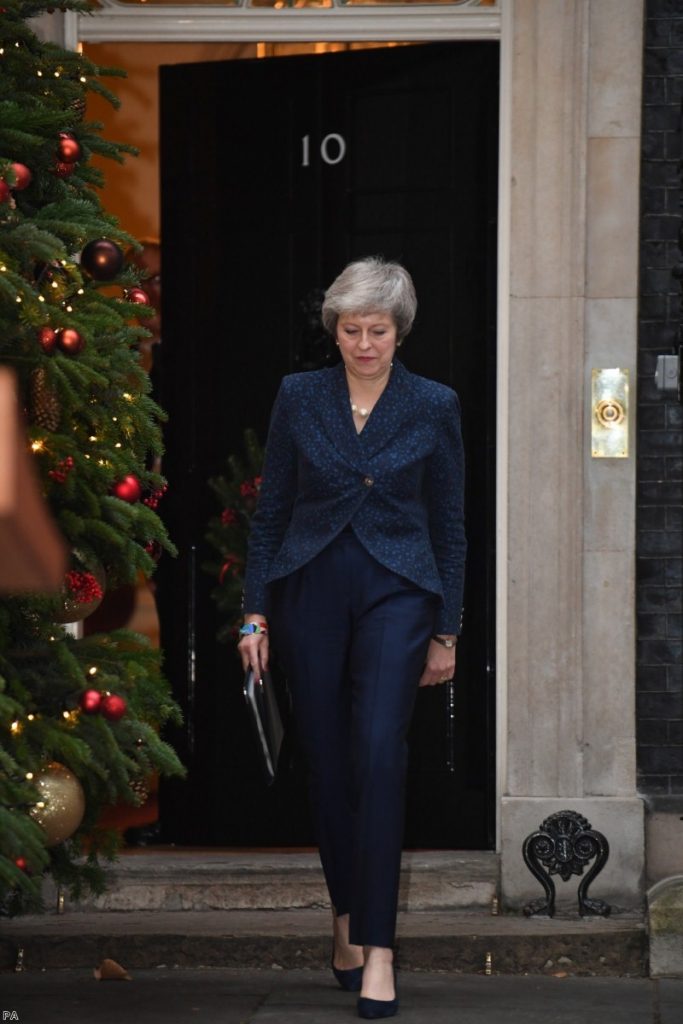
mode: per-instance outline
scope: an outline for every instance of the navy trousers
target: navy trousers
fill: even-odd
[[[407,734],[430,637],[434,627],[439,598],[384,567],[369,555],[349,527],[308,564],[273,585],[271,623],[272,644],[288,675],[296,727],[309,763],[310,794],[321,860],[332,903],[338,915],[350,913],[350,943],[391,947],[394,943],[404,819]]]

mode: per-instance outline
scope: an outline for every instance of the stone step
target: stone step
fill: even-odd
[[[110,871],[107,893],[68,906],[69,911],[83,912],[97,910],[126,911],[150,911],[275,910],[329,907],[329,898],[316,851],[243,852],[215,850],[167,849],[131,851],[123,854]],[[405,910],[456,909],[490,910],[498,888],[499,862],[496,853],[448,851],[406,851],[403,856],[399,901],[400,908]],[[46,904],[51,907],[56,896],[46,892]]]
[[[0,936],[0,969],[13,969],[20,951],[26,971],[60,968],[93,968],[108,956],[129,969],[165,967],[318,968],[328,963],[331,951],[330,910],[153,911],[54,913],[4,920]],[[397,934],[398,966],[404,970],[475,972],[484,973],[488,954],[492,972],[520,974],[642,976],[647,973],[647,935],[641,918],[625,915],[607,919],[568,917],[526,919],[521,915],[492,915],[481,912],[419,911],[399,913]]]

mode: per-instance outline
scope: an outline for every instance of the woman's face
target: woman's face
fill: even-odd
[[[383,378],[389,371],[397,343],[397,333],[395,321],[389,313],[380,312],[364,314],[345,313],[339,316],[336,331],[339,348],[348,373],[360,379],[371,380]]]

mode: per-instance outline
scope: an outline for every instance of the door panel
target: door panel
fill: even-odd
[[[459,646],[456,685],[419,691],[411,735],[407,845],[483,848],[493,845],[494,681],[495,246],[498,46],[490,43],[458,43],[303,57],[176,66],[162,69],[163,401],[170,415],[164,468],[170,482],[165,515],[181,555],[161,562],[158,587],[167,670],[186,715],[186,725],[171,736],[190,770],[187,783],[166,782],[161,794],[164,837],[178,843],[309,845],[313,840],[305,795],[305,770],[294,734],[290,735],[284,771],[270,791],[261,783],[242,699],[237,658],[215,642],[216,614],[209,595],[213,582],[197,568],[206,555],[203,538],[207,518],[215,511],[205,480],[221,471],[227,455],[239,450],[246,425],[265,435],[270,407],[283,374],[320,364],[320,349],[306,309],[351,258],[376,253],[403,261],[414,276],[419,302],[418,318],[400,356],[411,370],[453,385],[460,394],[467,456],[467,526],[469,545],[464,635]],[[321,358],[335,360],[333,345]]]

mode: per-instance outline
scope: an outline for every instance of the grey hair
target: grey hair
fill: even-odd
[[[395,321],[399,342],[410,332],[416,313],[417,300],[412,279],[407,270],[399,263],[384,260],[379,257],[366,257],[348,264],[326,291],[322,309],[322,318],[325,329],[334,337],[339,316],[350,313],[361,315],[372,313],[389,313]]]

